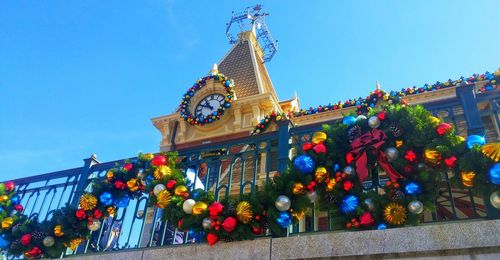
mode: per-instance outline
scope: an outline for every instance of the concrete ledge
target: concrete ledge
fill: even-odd
[[[404,228],[355,232],[331,232],[304,234],[285,238],[263,238],[251,241],[246,241],[227,243],[221,242],[212,247],[205,244],[192,244],[176,246],[160,247],[78,256],[77,259],[93,260],[118,259],[122,260],[135,259],[292,259],[314,258],[319,259],[345,258],[350,259],[387,259],[396,258],[429,259],[500,259],[500,220],[477,220],[451,223],[443,223]]]

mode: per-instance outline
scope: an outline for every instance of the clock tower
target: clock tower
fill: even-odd
[[[153,124],[160,132],[162,136],[160,151],[178,150],[227,141],[249,136],[255,125],[266,115],[274,111],[281,112],[294,111],[298,109],[298,98],[280,102],[264,63],[272,58],[276,49],[276,43],[271,37],[263,20],[267,14],[261,13],[258,7],[248,8],[243,15],[233,14],[232,20],[228,25],[228,35],[232,47],[218,64],[214,65],[209,73],[195,83],[186,93],[183,97],[179,97],[181,104],[179,110],[172,114],[156,117],[152,119]],[[231,23],[243,23],[244,18],[250,20],[249,29],[239,32],[236,39],[230,36],[229,31]],[[263,41],[265,45],[263,49]]]

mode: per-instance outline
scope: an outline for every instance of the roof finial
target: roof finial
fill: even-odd
[[[212,74],[218,74],[218,65],[216,64],[214,64],[211,69],[209,73]]]
[[[380,90],[381,88],[380,84],[379,83],[377,79],[376,84],[376,90]]]

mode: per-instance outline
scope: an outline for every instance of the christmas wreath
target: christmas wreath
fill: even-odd
[[[221,73],[214,73],[200,79],[185,93],[180,106],[180,114],[183,119],[187,122],[192,125],[197,125],[201,126],[215,121],[220,119],[224,113],[226,109],[230,108],[232,101],[234,97],[234,86],[233,81],[229,79]],[[195,95],[195,93],[205,86],[207,81],[212,79],[220,83],[225,87],[226,93],[224,101],[217,109],[213,114],[208,116],[200,115],[193,115],[189,108],[191,102],[191,98]]]

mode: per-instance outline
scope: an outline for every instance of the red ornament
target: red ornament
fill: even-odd
[[[131,163],[127,163],[123,165],[123,169],[127,170],[125,171],[129,171],[133,168],[133,164]]]
[[[236,227],[237,221],[234,217],[227,217],[223,222],[221,225],[224,230],[229,233],[233,231]]]
[[[166,185],[167,189],[174,189],[175,185],[176,185],[176,181],[174,180],[169,180]]]
[[[316,182],[315,181],[311,181],[306,187],[309,191],[315,191],[316,186]]]
[[[23,246],[29,246],[29,243],[30,245],[32,239],[32,235],[30,234],[25,234],[21,237],[20,241]]]
[[[36,246],[35,245],[32,249],[24,253],[25,258],[30,259],[30,258],[33,259],[40,258],[42,254],[42,251]]]
[[[210,246],[211,246],[218,242],[219,238],[218,236],[212,233],[208,233],[206,239],[207,237],[207,241]]]
[[[14,209],[19,212],[22,212],[23,210],[23,206],[19,204],[15,204],[17,205],[14,205]]]
[[[261,235],[263,232],[263,228],[259,225],[255,225],[257,226],[252,226],[251,229],[253,234],[257,235]]]
[[[77,219],[82,220],[86,218],[87,216],[86,212],[84,212],[86,211],[82,209],[78,209],[75,213],[75,217],[76,215]]]
[[[208,208],[209,214],[211,218],[217,218],[219,214],[223,211],[224,207],[220,202],[213,202]]]
[[[436,128],[436,131],[438,135],[442,136],[444,135],[452,129],[452,125],[447,123],[443,123],[439,124]]]
[[[103,213],[97,209],[95,209],[93,213],[93,217],[97,219],[100,219],[103,215]]]
[[[380,119],[378,120],[381,120],[382,121],[386,119],[386,113],[387,112],[383,111],[381,112],[376,116]]]
[[[347,153],[346,156],[346,160],[347,164],[349,164],[355,159],[352,153]]]
[[[126,186],[125,183],[121,182],[123,181],[117,180],[114,184],[115,188],[120,189],[125,189]]]
[[[14,182],[6,182],[4,185],[7,191],[11,191],[13,190],[15,186]]]
[[[318,154],[325,153],[327,152],[327,150],[326,146],[322,143],[319,143],[312,148],[314,152]]]
[[[415,162],[417,158],[416,154],[411,150],[408,150],[405,155],[404,158],[410,162]]]
[[[352,190],[353,184],[351,181],[347,180],[343,182],[343,188],[347,193],[351,188]]]
[[[450,156],[452,157],[445,158],[445,160],[444,161],[446,166],[450,169],[454,168],[455,167],[457,162],[457,158],[454,156]]]
[[[362,226],[366,226],[366,227],[374,225],[375,221],[373,217],[370,212],[365,212],[360,216],[360,220],[359,222]]]
[[[313,145],[314,147],[313,143],[309,142],[305,143],[304,143],[302,147],[303,149],[303,151],[307,151],[312,149]]]
[[[160,166],[165,164],[166,162],[166,158],[164,156],[160,155],[155,155],[157,156],[154,156],[151,162],[154,166]]]
[[[180,218],[178,221],[178,229],[181,230],[182,230],[183,218]]]

